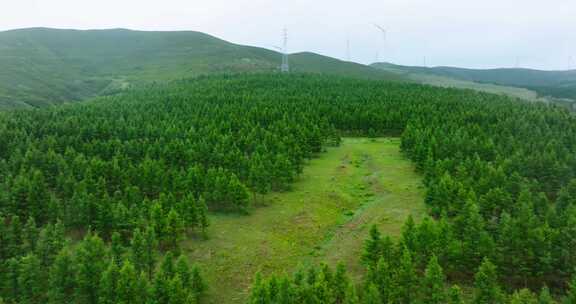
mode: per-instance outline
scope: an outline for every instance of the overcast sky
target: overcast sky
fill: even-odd
[[[114,28],[125,28],[145,30],[190,30],[201,31],[235,43],[267,47],[281,44],[281,31],[285,25],[289,31],[289,52],[311,51],[343,59],[347,57],[346,40],[350,39],[350,54],[353,61],[370,64],[378,58],[398,64],[421,65],[426,61],[429,66],[446,65],[482,68],[518,66],[545,69],[559,69],[576,68],[576,0],[288,0],[284,1],[270,0],[0,0],[0,30],[39,26],[46,27],[87,29]],[[388,29],[388,40],[384,42],[374,22]]]

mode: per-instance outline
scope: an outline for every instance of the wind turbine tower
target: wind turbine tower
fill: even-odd
[[[381,32],[382,36],[382,51],[378,54],[384,53],[386,46],[387,34],[387,30],[383,27],[377,24],[374,24],[375,27]],[[377,61],[380,61],[380,58],[377,58]]]
[[[287,28],[284,28],[283,33],[283,52],[281,68],[281,72],[284,73],[288,73],[290,70],[287,47],[288,45],[288,32]]]

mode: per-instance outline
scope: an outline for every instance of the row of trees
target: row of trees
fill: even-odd
[[[343,264],[339,264],[334,272],[326,265],[309,268],[306,272],[298,271],[292,276],[275,276],[265,279],[258,273],[252,287],[249,304],[257,304],[278,303],[282,304],[299,303],[356,304],[372,304],[389,303],[456,304],[472,303],[477,304],[543,304],[574,303],[576,299],[576,276],[572,281],[565,296],[558,302],[545,285],[537,294],[526,288],[519,289],[507,294],[501,283],[501,277],[497,268],[487,257],[483,259],[474,275],[471,290],[464,293],[458,285],[451,285],[439,258],[434,253],[425,263],[419,262],[419,257],[406,246],[409,234],[405,233],[401,241],[395,243],[388,237],[382,237],[375,225],[370,232],[370,238],[366,240],[364,249],[361,259],[367,270],[362,283],[358,284],[352,281]]]
[[[37,230],[30,220],[22,231],[17,231],[14,226],[6,227],[1,235],[4,241],[2,245],[3,270],[0,274],[0,299],[6,303],[84,303],[88,304],[107,303],[199,303],[207,287],[198,268],[189,264],[188,258],[182,255],[176,258],[172,251],[166,252],[160,263],[159,245],[154,228],[150,227],[143,231],[136,229],[130,241],[126,242],[117,232],[113,234],[109,246],[95,234],[89,233],[78,243],[65,238],[63,224],[49,225]]]

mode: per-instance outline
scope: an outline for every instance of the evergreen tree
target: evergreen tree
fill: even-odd
[[[208,287],[205,281],[201,275],[200,270],[198,266],[194,265],[192,268],[191,275],[191,287],[198,299],[199,300],[205,293]]]
[[[364,304],[379,304],[383,303],[380,297],[380,295],[378,289],[375,285],[372,284],[368,285],[368,286],[364,292],[361,303]]]
[[[396,294],[395,298],[401,303],[407,304],[412,303],[415,299],[415,294],[412,287],[418,285],[418,280],[414,265],[413,263],[412,254],[408,248],[404,247],[401,258],[400,263],[397,270],[397,276],[396,281],[397,283],[395,292]]]
[[[129,260],[125,260],[122,267],[119,271],[117,285],[115,290],[115,294],[117,298],[117,303],[130,304],[146,303],[147,299],[142,293],[141,282],[140,283],[141,277],[137,274],[136,270]]]
[[[98,236],[89,233],[80,244],[76,254],[76,261],[78,266],[77,277],[76,302],[83,304],[97,304],[99,296],[99,286],[102,272],[105,270],[104,259],[102,258],[106,256],[106,249],[102,240]]]
[[[551,295],[550,292],[549,288],[546,286],[544,286],[541,290],[538,299],[538,304],[556,304],[556,302]]]
[[[24,251],[30,252],[35,250],[37,241],[38,239],[39,230],[37,227],[36,222],[33,217],[29,217],[28,220],[23,228],[24,247]]]
[[[146,249],[144,236],[140,229],[136,228],[132,234],[132,238],[130,242],[130,258],[132,263],[137,271],[147,271],[147,266],[145,257],[146,255]]]
[[[21,272],[19,260],[16,258],[11,258],[6,261],[6,270],[4,276],[3,276],[5,281],[3,285],[5,291],[4,294],[8,303],[13,302],[18,303],[22,295],[22,287],[20,284],[19,276]]]
[[[464,301],[462,296],[462,292],[460,288],[456,285],[455,285],[450,288],[448,296],[449,300],[448,303],[451,304],[464,304]]]
[[[432,256],[426,268],[423,283],[423,302],[433,304],[441,304],[447,302],[447,297],[445,289],[445,277],[442,268],[438,263],[438,260],[436,256]]]
[[[169,299],[167,304],[187,304],[190,299],[189,293],[183,285],[182,280],[177,273],[173,278],[169,280]],[[195,302],[190,302],[193,303]]]
[[[98,294],[99,298],[98,303],[107,304],[111,304],[120,302],[119,295],[117,292],[119,287],[119,266],[121,262],[119,263],[112,259],[109,264],[106,270],[102,274],[99,286],[99,292]]]
[[[41,266],[38,258],[34,254],[30,254],[23,257],[20,262],[20,272],[18,278],[18,287],[20,291],[20,299],[19,303],[25,304],[38,303],[45,303],[44,296],[45,292]]]
[[[144,266],[144,270],[147,274],[149,280],[151,280],[157,260],[156,251],[158,244],[156,237],[156,232],[155,234],[154,228],[149,226],[146,229],[144,233],[144,239],[143,256],[142,254],[143,261],[140,263]]]
[[[382,244],[381,235],[376,225],[373,225],[370,230],[369,239],[365,241],[364,247],[364,251],[362,255],[362,261],[367,265],[376,265],[376,264],[380,258],[381,254]]]
[[[181,240],[183,232],[183,224],[180,216],[175,209],[171,209],[166,218],[164,226],[165,230],[163,234],[164,235],[164,239],[168,247],[173,250],[178,251],[179,247],[179,241]]]
[[[68,303],[72,303],[73,297],[73,293],[76,287],[76,273],[75,262],[69,248],[63,248],[57,256],[50,270],[49,286],[48,291],[49,303],[53,304]]]
[[[208,210],[206,203],[203,197],[200,197],[196,205],[197,210],[196,213],[198,217],[198,224],[201,228],[202,236],[207,239],[207,229],[209,225],[209,222],[207,214]]]
[[[522,289],[520,290],[515,292],[512,296],[510,302],[510,304],[536,304],[539,302],[538,301],[536,297],[530,290],[526,289]]]
[[[490,262],[490,260],[485,258],[482,263],[477,272],[475,276],[475,293],[473,303],[476,304],[491,304],[502,303],[503,297],[498,281],[496,266]]]
[[[347,304],[359,304],[360,302],[359,298],[357,294],[356,289],[353,284],[349,284],[345,295],[344,301],[340,303]]]
[[[187,288],[192,286],[192,274],[189,266],[187,257],[183,255],[180,255],[177,260],[175,266],[175,273],[179,275],[181,279],[183,286]]]
[[[119,265],[120,265],[123,258],[124,251],[125,251],[120,234],[117,232],[113,232],[111,237],[110,254],[113,260]]]

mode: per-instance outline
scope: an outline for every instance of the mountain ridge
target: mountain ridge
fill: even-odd
[[[501,86],[503,91],[508,90],[509,87],[526,89],[535,92],[539,97],[551,97],[557,99],[565,99],[576,100],[576,70],[541,70],[525,68],[504,68],[482,69],[473,69],[445,66],[429,67],[396,65],[391,63],[375,63],[370,66],[391,72],[395,72],[417,81],[419,77],[423,82],[430,81],[445,82],[450,85],[451,80],[470,82],[487,85],[492,85]],[[435,78],[433,77],[442,77],[446,79]]]
[[[36,28],[18,29],[0,32],[0,108],[40,107],[85,99],[113,93],[131,86],[154,82],[162,82],[208,74],[227,73],[276,72],[281,61],[281,54],[270,49],[235,44],[205,33],[194,31],[143,31],[127,29],[102,29],[84,30],[37,27]],[[377,71],[369,66],[341,61],[337,59],[309,52],[291,54],[292,71],[299,72],[335,74],[345,76],[387,80],[403,80],[397,75],[383,71]]]

